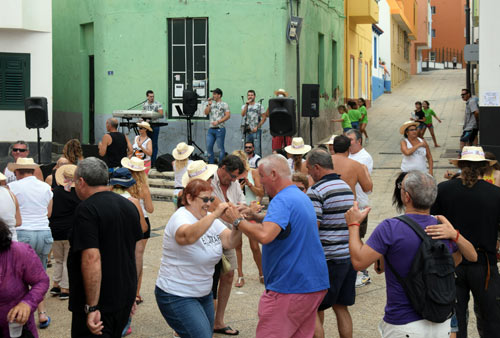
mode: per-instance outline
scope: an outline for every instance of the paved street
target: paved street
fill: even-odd
[[[413,77],[390,94],[386,94],[379,98],[369,110],[369,122],[367,130],[370,137],[367,149],[374,158],[374,171],[373,175],[374,187],[371,197],[373,210],[369,218],[369,234],[380,221],[396,214],[391,202],[394,178],[399,170],[401,158],[399,147],[400,136],[398,131],[401,124],[408,119],[416,101],[427,100],[431,102],[431,107],[444,122],[440,124],[435,120],[435,130],[440,148],[435,148],[431,145],[435,166],[435,177],[442,182],[444,171],[450,167],[446,156],[458,149],[464,105],[460,97],[460,90],[465,84],[465,72],[461,70],[445,70],[426,73]],[[162,317],[156,305],[153,292],[161,256],[161,249],[163,228],[174,209],[171,202],[155,202],[155,212],[152,216],[153,233],[155,237],[151,238],[145,252],[142,292],[144,303],[140,305],[132,324],[133,337],[172,337],[172,331]],[[259,283],[257,270],[253,262],[247,239],[244,239],[244,266],[246,285],[241,289],[233,288],[226,314],[226,323],[236,329],[240,330],[240,337],[254,337],[257,320],[257,305],[263,286]],[[357,290],[356,304],[350,308],[354,325],[354,337],[379,337],[377,325],[384,313],[385,295],[385,277],[376,275],[371,267],[372,284]],[[67,302],[48,297],[47,302],[48,312],[53,322],[47,330],[40,330],[40,338],[62,337],[70,337],[71,316],[67,309]],[[326,337],[337,337],[336,322],[332,311],[326,311]],[[472,310],[469,328],[469,337],[478,337],[475,327],[475,319]],[[429,133],[426,141],[432,144]]]

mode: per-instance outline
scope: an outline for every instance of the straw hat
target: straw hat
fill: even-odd
[[[496,160],[490,160],[485,158],[485,155],[482,147],[468,146],[467,146],[463,148],[460,159],[449,160],[449,162],[457,166],[459,162],[464,161],[476,162],[487,161],[490,166],[494,165],[498,161]]]
[[[133,186],[136,182],[132,176],[131,172],[126,168],[119,168],[113,172],[109,182],[111,186],[117,185],[122,186],[126,188]]]
[[[148,168],[144,166],[144,160],[137,158],[138,157],[133,157],[129,159],[128,157],[124,157],[123,159],[122,157],[121,163],[122,167],[129,169],[133,171],[143,171]]]
[[[189,182],[194,179],[200,179],[205,181],[209,179],[213,175],[214,175],[218,168],[217,165],[209,164],[208,165],[202,160],[194,161],[187,166],[187,172],[183,175],[182,180],[182,184],[185,188]]]
[[[191,155],[194,150],[194,146],[188,145],[184,142],[180,142],[173,151],[172,154],[175,160],[182,160],[186,159]]]
[[[9,169],[12,173],[13,172],[17,169],[35,169],[39,167],[39,165],[34,162],[33,158],[18,158],[16,163],[12,163],[14,162],[8,164],[8,171]]]
[[[289,94],[288,93],[285,89],[279,88],[281,89],[279,89],[275,91],[274,90],[274,95],[277,96],[281,94],[282,95],[286,97],[288,97]]]
[[[335,137],[339,136],[335,134],[333,134],[327,142],[323,144],[329,145],[333,145]]]
[[[290,146],[285,147],[285,151],[290,154],[298,155],[300,154],[304,154],[310,151],[311,150],[311,146],[309,145],[305,145],[302,137],[294,137]]]
[[[0,181],[4,181],[8,179],[6,177],[3,173],[0,173]]]
[[[406,121],[400,128],[400,134],[404,135],[405,130],[411,126],[418,126],[419,124],[419,122],[411,121]]]
[[[72,164],[65,164],[58,168],[55,174],[55,179],[57,184],[61,186],[64,186],[75,187],[74,176],[77,166]]]
[[[152,131],[152,129],[149,123],[145,121],[141,121],[141,122],[136,123],[138,127],[141,127],[146,129],[150,131]]]

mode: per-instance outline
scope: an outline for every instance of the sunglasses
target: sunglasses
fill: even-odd
[[[418,129],[414,128],[411,128],[406,131],[415,131]]]
[[[465,95],[469,95],[466,93],[465,94],[463,93],[462,92],[461,97],[467,96]]]
[[[27,150],[28,149],[14,148],[13,147],[12,152],[26,152]]]
[[[233,175],[230,171],[226,169],[226,171],[230,176],[232,179],[235,179],[239,176],[237,175]]]
[[[145,130],[147,128],[142,127],[138,127],[139,130]]]
[[[202,197],[198,196],[196,197],[200,199],[205,203],[212,202],[210,203],[214,202],[215,198],[213,197]]]
[[[247,149],[251,149],[254,147],[252,146],[246,146],[243,148]]]

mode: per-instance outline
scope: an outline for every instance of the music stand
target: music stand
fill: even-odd
[[[187,137],[188,145],[192,145],[196,147],[203,155],[204,151],[197,145],[195,141],[193,141],[192,134],[192,128],[193,122],[192,124],[191,117],[193,117],[189,114],[184,114],[184,113],[179,105],[175,105],[175,108],[180,118],[185,118],[187,123]]]

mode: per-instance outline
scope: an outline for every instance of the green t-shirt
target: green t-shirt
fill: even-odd
[[[357,122],[359,121],[361,117],[361,112],[360,114],[359,110],[352,109],[348,111],[349,118],[351,122]]]
[[[432,124],[432,116],[436,116],[435,112],[430,108],[428,109],[423,109],[425,116],[425,124]]]
[[[364,114],[364,117],[361,121],[361,123],[367,123],[368,121],[367,114],[367,110],[365,106],[361,106],[358,110],[359,110],[362,117]]]
[[[350,119],[348,114],[347,113],[343,113],[341,117],[343,119],[342,123],[342,127],[345,128],[352,128],[351,120]]]

